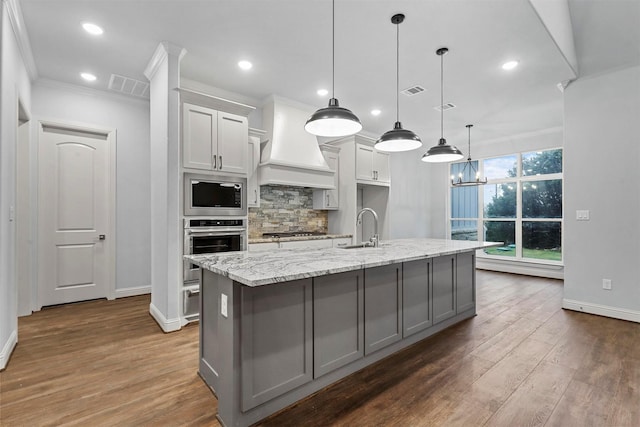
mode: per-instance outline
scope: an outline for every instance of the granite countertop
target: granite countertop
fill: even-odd
[[[328,234],[324,235],[299,236],[285,237],[272,237],[252,238],[248,239],[248,244],[278,242],[295,241],[316,240],[330,239],[345,238],[352,238],[352,235],[348,234]]]
[[[252,252],[246,251],[215,254],[189,255],[184,257],[195,264],[212,272],[225,276],[244,285],[252,287],[373,267],[439,256],[466,252],[489,247],[502,246],[503,243],[448,240],[439,239],[414,238],[382,241],[379,248],[368,248],[345,249],[335,248],[313,249],[275,249],[271,251],[262,251]]]

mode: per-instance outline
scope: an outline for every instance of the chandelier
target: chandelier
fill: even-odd
[[[451,178],[451,182],[452,186],[475,186],[482,185],[487,183],[486,177],[482,179],[480,176],[480,174],[474,166],[471,159],[470,144],[470,132],[472,126],[474,125],[470,124],[465,126],[468,128],[468,157],[466,162],[461,172],[458,174],[457,179],[452,174]],[[467,175],[467,168],[469,169]],[[467,176],[469,177],[467,180]]]

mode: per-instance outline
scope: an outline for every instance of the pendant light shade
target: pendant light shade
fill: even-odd
[[[332,3],[332,97],[329,101],[328,107],[322,108],[313,113],[307,121],[305,125],[305,130],[313,135],[327,137],[338,137],[352,135],[360,131],[362,126],[357,116],[348,109],[339,106],[339,102],[335,97],[335,0]]]
[[[421,147],[422,143],[419,137],[413,132],[407,129],[403,129],[399,117],[399,24],[403,22],[405,17],[403,14],[396,14],[391,18],[391,22],[396,25],[397,31],[397,55],[396,102],[396,111],[397,115],[395,124],[393,129],[384,133],[375,144],[375,148],[379,151],[388,152],[394,152],[409,151]]]
[[[339,101],[335,98],[330,98],[328,107],[322,108],[313,113],[307,121],[305,125],[305,130],[314,135],[328,137],[335,137],[352,135],[360,131],[362,126],[357,116],[348,109],[339,106]]]
[[[443,56],[448,52],[448,48],[444,47],[437,50],[436,53],[441,57],[441,102],[440,106],[441,114],[441,137],[437,145],[430,148],[426,154],[424,154],[421,160],[425,162],[434,163],[439,163],[450,162],[462,159],[464,156],[458,148],[454,146],[448,145],[443,133],[443,114],[444,110],[443,105],[444,105],[443,88]]]
[[[470,147],[470,135],[472,124],[466,125],[468,132],[468,157],[466,162],[462,170],[458,175],[457,179],[452,174],[451,179],[452,186],[474,186],[483,185],[488,182],[486,178],[482,179],[479,173],[472,163]]]

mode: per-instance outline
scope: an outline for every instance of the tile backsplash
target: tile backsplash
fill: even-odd
[[[249,239],[262,238],[262,233],[271,232],[298,231],[310,231],[327,232],[328,224],[327,210],[313,210],[313,189],[308,188],[272,185],[260,186],[260,195],[261,203],[259,208],[248,208],[249,228]]]

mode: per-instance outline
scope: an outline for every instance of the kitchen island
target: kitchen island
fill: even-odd
[[[199,373],[218,398],[218,419],[226,426],[243,426],[251,424],[356,371],[452,325],[475,315],[475,250],[502,244],[434,239],[402,239],[382,242],[378,248],[281,249],[267,252],[237,252],[186,257],[201,267],[200,350]]]

